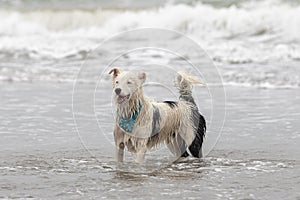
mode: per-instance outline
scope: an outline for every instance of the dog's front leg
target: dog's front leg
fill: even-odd
[[[115,157],[116,161],[121,162],[123,162],[124,154],[124,143],[120,143],[118,146],[116,143],[115,148]]]
[[[123,162],[124,154],[124,150],[125,146],[124,141],[124,133],[119,127],[115,126],[114,132],[115,148],[115,157],[116,161],[121,162]]]
[[[139,163],[143,163],[147,149],[147,146],[142,146],[144,147],[140,147],[142,148],[138,150],[140,151],[137,151],[136,158],[136,162]]]

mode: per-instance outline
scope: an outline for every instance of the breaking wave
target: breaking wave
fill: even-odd
[[[16,52],[24,50],[36,53],[28,53],[28,56],[39,57],[52,56],[56,58],[66,57],[70,54],[78,54],[83,50],[89,49],[93,44],[111,36],[119,32],[144,27],[165,28],[182,32],[193,38],[206,48],[213,50],[223,48],[229,48],[233,54],[237,51],[244,53],[248,49],[241,47],[238,49],[234,46],[225,47],[224,41],[231,40],[240,40],[252,42],[265,43],[259,50],[264,51],[264,47],[268,48],[273,47],[278,53],[283,54],[281,57],[288,57],[300,59],[299,51],[300,31],[300,6],[293,6],[285,3],[265,0],[267,1],[253,1],[243,4],[238,7],[234,5],[227,7],[216,8],[210,5],[199,3],[193,6],[183,4],[169,5],[159,8],[152,8],[137,10],[103,9],[99,8],[86,10],[74,9],[59,10],[49,9],[23,11],[19,10],[0,10],[0,33],[1,37],[0,48],[0,52]],[[231,57],[227,55],[216,55],[216,59],[223,60],[227,60],[231,62],[248,62],[256,58],[249,53],[240,59],[238,55]]]
[[[89,9],[63,9],[45,8],[37,10],[5,9],[0,9],[0,59],[8,63],[2,62],[0,66],[0,81],[25,81],[29,82],[42,80],[63,82],[73,80],[77,67],[65,69],[57,64],[40,67],[26,66],[13,66],[14,61],[32,60],[41,65],[45,62],[57,62],[54,60],[79,61],[85,59],[91,49],[95,48],[100,42],[119,32],[143,27],[164,28],[181,32],[192,38],[204,48],[215,62],[232,67],[221,69],[225,84],[275,88],[282,87],[286,88],[300,87],[300,78],[295,74],[299,74],[296,64],[292,64],[286,67],[280,66],[269,67],[275,63],[286,61],[291,63],[300,62],[300,5],[296,4],[292,5],[282,1],[262,0],[264,1],[252,1],[226,7],[217,7],[199,2],[193,5],[179,4],[169,4],[162,7],[131,10],[127,9],[103,9],[99,8]],[[242,68],[244,64],[258,67]],[[267,70],[263,64],[269,65]]]

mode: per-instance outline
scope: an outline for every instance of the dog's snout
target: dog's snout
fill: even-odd
[[[115,91],[115,92],[118,96],[121,92],[121,89],[120,88],[116,88]]]

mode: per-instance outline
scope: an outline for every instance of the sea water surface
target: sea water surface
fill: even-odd
[[[112,4],[108,1],[82,1],[44,2],[33,1],[1,1],[0,6],[0,141],[0,199],[119,199],[123,198],[144,199],[300,199],[300,157],[299,153],[300,135],[300,33],[300,5],[298,1],[229,1],[225,3],[221,1],[164,2],[156,1],[152,3],[130,1],[126,4]],[[104,74],[97,89],[93,85],[107,69],[104,60],[106,54],[120,55],[131,44],[147,42],[124,37],[103,52],[90,53],[102,42],[115,34],[129,30],[148,27],[175,30],[190,37],[204,49],[217,67],[223,82],[219,85],[218,78],[207,84],[217,91],[225,89],[226,102],[218,102],[212,107],[208,86],[195,86],[193,90],[198,106],[208,122],[207,143],[214,133],[211,125],[215,121],[222,121],[225,109],[225,122],[217,144],[203,160],[189,158],[173,162],[174,158],[163,145],[149,152],[143,165],[135,164],[132,154],[125,153],[125,163],[118,165],[113,159],[113,117],[115,110],[111,100],[110,76]],[[171,83],[174,72],[168,73],[168,67],[182,66],[182,60],[160,51],[146,50],[136,54],[124,55],[119,63],[125,69],[139,69],[148,71],[145,94],[158,100],[176,100],[177,94]],[[175,42],[179,38],[169,38],[164,44]],[[194,52],[188,52],[185,58],[195,58]],[[86,68],[91,69],[78,76],[79,71]],[[198,57],[197,64],[203,63],[203,57]],[[74,84],[79,86],[74,92]]]

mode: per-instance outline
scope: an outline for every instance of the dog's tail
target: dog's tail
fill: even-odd
[[[177,79],[176,77],[175,85],[178,89],[180,94],[183,95],[191,95],[192,91],[192,85],[195,84],[205,84],[197,80],[196,79],[196,78],[190,75],[183,71],[179,71],[178,74]]]
[[[206,130],[206,123],[205,118],[201,115],[199,111],[192,95],[192,88],[193,84],[204,84],[185,72],[179,71],[176,79],[176,83],[175,84],[179,91],[180,95],[180,99],[188,102],[192,104],[191,109],[191,120],[193,124],[195,137],[192,143],[188,148],[192,156],[200,158],[202,157],[202,145]],[[181,157],[186,157],[189,155],[186,150],[182,155]]]

